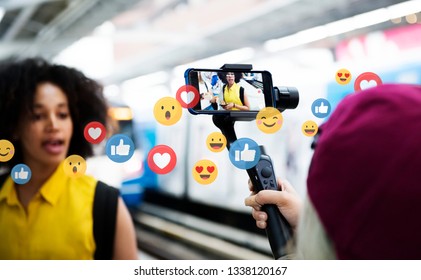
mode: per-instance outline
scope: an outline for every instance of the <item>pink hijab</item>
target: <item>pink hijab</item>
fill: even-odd
[[[421,259],[421,86],[413,85],[396,85],[388,84],[351,94],[342,100],[325,124],[321,126],[307,181],[309,197],[315,208],[332,242],[339,259]]]

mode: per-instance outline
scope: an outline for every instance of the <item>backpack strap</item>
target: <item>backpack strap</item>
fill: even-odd
[[[240,88],[240,99],[242,103],[243,106],[244,104],[244,89],[241,85]]]
[[[9,173],[4,173],[6,174],[1,174],[0,177],[0,189],[1,189],[4,183],[9,175]]]
[[[98,181],[96,187],[93,208],[93,232],[96,245],[96,250],[94,255],[94,259],[105,260],[111,260],[113,257],[113,252],[115,232],[116,222],[117,207],[119,194],[119,190],[100,181]]]
[[[222,90],[222,95],[224,102],[225,100],[225,92],[226,84],[224,84]]]

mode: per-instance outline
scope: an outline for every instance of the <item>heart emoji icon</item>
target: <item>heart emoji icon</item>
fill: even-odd
[[[183,101],[187,104],[191,103],[194,99],[195,95],[194,92],[190,91],[188,92],[184,91],[181,93],[181,97]]]
[[[147,161],[149,168],[154,172],[158,174],[166,174],[172,171],[176,165],[177,159],[176,155],[173,149],[168,146],[164,145],[157,145],[149,151]]]
[[[372,72],[364,72],[358,76],[354,83],[354,90],[357,91],[362,90],[381,85],[382,81],[380,77],[376,74]]]
[[[102,131],[101,130],[101,129],[97,127],[98,128],[94,128],[92,127],[88,129],[88,133],[91,138],[95,140],[100,136]]]
[[[103,124],[99,122],[94,121],[87,124],[84,129],[84,136],[87,141],[93,144],[97,144],[101,142],[105,138],[106,134],[106,130],[104,125]]]
[[[180,104],[183,108],[192,108],[197,105],[200,99],[200,95],[198,91],[194,86],[190,85],[183,85],[177,90],[176,95],[176,99]]]
[[[156,165],[161,169],[165,168],[170,162],[171,161],[171,157],[169,153],[159,154],[161,153],[155,153],[153,156],[153,160]]]
[[[367,89],[373,87],[377,86],[377,82],[374,80],[366,81],[368,80],[363,80],[362,82],[361,80],[360,86],[361,90]]]

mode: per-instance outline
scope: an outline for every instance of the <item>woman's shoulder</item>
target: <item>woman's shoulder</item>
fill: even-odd
[[[70,189],[74,192],[78,193],[79,195],[93,197],[95,193],[95,191],[98,181],[97,179],[90,175],[83,175],[77,178],[69,178],[69,181],[68,181]]]
[[[101,181],[90,175],[84,175],[79,178],[73,182],[73,186],[81,191],[88,192],[86,193],[93,194],[99,192],[104,193],[102,192],[109,193],[115,193],[113,192],[119,193],[118,189],[105,183],[106,182]]]

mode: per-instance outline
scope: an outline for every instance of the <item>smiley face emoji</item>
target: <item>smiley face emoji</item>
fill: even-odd
[[[351,81],[352,77],[352,76],[349,70],[345,69],[341,69],[336,72],[335,78],[338,84],[342,85],[346,85],[347,84]]]
[[[283,118],[281,112],[277,109],[273,107],[266,107],[259,111],[259,112],[256,117],[256,122],[257,126],[262,132],[267,133],[274,133],[278,131],[282,126],[283,122]]]
[[[216,179],[218,172],[217,166],[211,161],[209,160],[199,160],[194,166],[192,170],[193,176],[194,179],[200,184],[204,184],[204,185],[212,183]]]
[[[10,160],[13,156],[15,152],[14,146],[10,141],[3,139],[1,140],[0,141],[0,162],[6,162]]]
[[[170,97],[164,97],[157,101],[154,108],[154,115],[156,120],[160,123],[167,126],[172,125],[179,121],[181,117],[182,113],[182,107],[178,101],[174,98]]]
[[[207,146],[210,151],[215,152],[219,152],[223,150],[226,146],[226,138],[222,133],[218,132],[214,132],[210,134],[209,134],[206,141]]]
[[[85,174],[87,166],[86,167],[86,162],[84,158],[78,155],[71,155],[65,159],[63,166],[65,174],[70,177],[75,178],[81,177],[81,176]]]
[[[316,134],[318,130],[318,125],[313,121],[309,120],[305,122],[304,122],[302,126],[302,131],[305,136],[312,136],[316,135]]]

